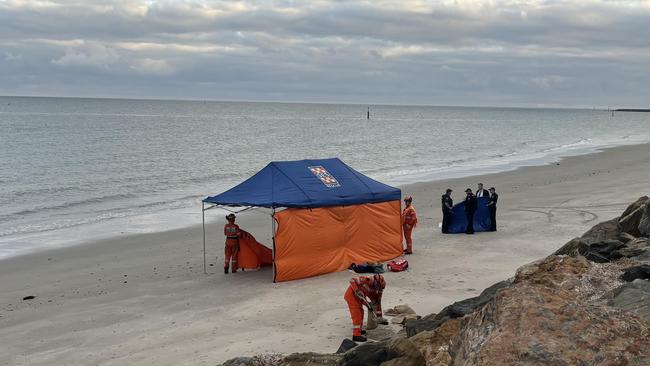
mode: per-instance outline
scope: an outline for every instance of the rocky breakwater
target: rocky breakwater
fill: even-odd
[[[523,365],[650,365],[650,242],[650,198],[642,197],[627,208],[620,217],[598,224],[580,237],[571,240],[549,257],[519,268],[514,277],[491,286],[479,296],[451,304],[441,311],[406,323],[404,331],[384,340],[360,345],[339,354],[323,354],[305,353],[273,358],[241,358],[228,361],[224,365]]]

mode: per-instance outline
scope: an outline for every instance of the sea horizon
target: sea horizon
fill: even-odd
[[[350,102],[338,101],[283,100],[245,99],[226,99],[220,98],[214,99],[210,98],[202,99],[192,97],[188,98],[172,97],[168,98],[164,97],[128,97],[106,96],[60,96],[38,95],[0,95],[0,98],[32,98],[55,99],[74,99],[130,101],[150,101],[173,102],[208,102],[241,103],[298,104],[331,105],[369,106],[402,107],[422,107],[445,108],[484,108],[488,109],[492,108],[503,109],[540,109],[563,110],[585,110],[606,111],[610,112],[615,109],[622,108],[627,108],[636,109],[645,107],[615,106],[616,107],[597,105],[593,106],[583,105],[567,105],[537,104],[505,105],[487,104],[483,105],[477,104],[454,104],[398,103],[372,102],[354,101]]]

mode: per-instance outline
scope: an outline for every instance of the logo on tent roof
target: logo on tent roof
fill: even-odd
[[[308,169],[317,177],[322,181],[324,185],[330,188],[340,187],[339,183],[326,169],[321,166],[309,166]]]

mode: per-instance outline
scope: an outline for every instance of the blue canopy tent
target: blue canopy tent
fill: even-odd
[[[247,206],[273,208],[286,207],[308,208],[347,205],[398,200],[401,196],[401,190],[376,181],[356,171],[337,158],[326,159],[271,162],[264,168],[247,180],[227,191],[215,196],[207,197],[203,202],[225,206]]]
[[[274,262],[279,262],[276,253],[278,238],[282,239],[280,252],[289,264],[296,265],[298,258],[303,261],[318,255],[329,258],[330,266],[318,264],[322,269],[297,271],[293,273],[287,268],[285,278],[293,279],[334,271],[349,266],[348,260],[383,260],[388,255],[394,258],[401,253],[401,241],[400,206],[401,190],[374,180],[353,169],[337,158],[325,159],[272,162],[244,182],[218,195],[205,198],[202,203],[203,212],[214,207],[262,207],[273,209]],[[347,226],[350,222],[358,225],[344,234],[331,227]],[[371,249],[362,243],[351,244],[353,237],[362,233],[365,237],[354,239],[373,244]],[[375,232],[387,235],[386,240],[379,237],[368,237],[369,232]],[[301,248],[311,253],[308,258],[298,252]],[[204,228],[204,267],[205,263],[205,219],[203,216]],[[320,228],[329,226],[328,232],[319,232]],[[276,208],[288,208],[276,215]],[[303,232],[310,232],[313,238],[307,238]],[[276,220],[280,227],[276,237]],[[391,203],[387,207],[381,203]],[[275,263],[275,273],[279,263]],[[399,248],[394,244],[398,240]],[[399,239],[395,236],[399,231]]]

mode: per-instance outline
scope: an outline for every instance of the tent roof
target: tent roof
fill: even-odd
[[[227,206],[251,206],[272,208],[277,207],[297,207],[308,208],[345,205],[399,200],[401,196],[401,190],[374,180],[354,170],[337,158],[325,159],[271,162],[267,166],[245,181],[225,192],[215,196],[207,197],[204,202]]]

